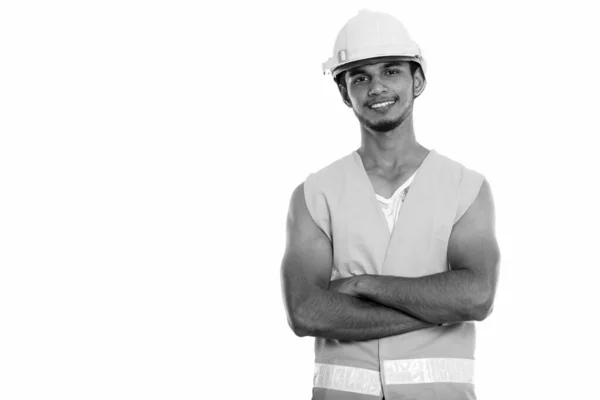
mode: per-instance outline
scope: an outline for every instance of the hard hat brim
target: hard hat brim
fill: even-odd
[[[347,71],[360,66],[392,61],[402,61],[415,62],[419,64],[424,74],[425,70],[423,59],[420,57],[413,56],[395,55],[383,55],[385,56],[370,57],[352,61],[338,66],[334,69],[330,71],[334,79],[340,74]]]

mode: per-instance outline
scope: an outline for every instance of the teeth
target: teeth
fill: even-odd
[[[379,103],[372,105],[371,108],[379,108],[384,107],[390,105],[394,103],[394,101],[386,101],[388,102]]]

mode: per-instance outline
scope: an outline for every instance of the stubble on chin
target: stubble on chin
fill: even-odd
[[[401,116],[396,117],[398,118],[380,120],[376,122],[373,122],[369,120],[355,110],[354,109],[354,113],[358,120],[359,120],[360,124],[375,132],[379,133],[383,133],[391,131],[399,126],[404,122],[404,118]]]

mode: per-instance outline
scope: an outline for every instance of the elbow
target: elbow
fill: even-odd
[[[488,316],[489,317],[493,310],[493,300],[492,296],[488,296],[482,301],[474,302],[474,303],[471,309],[470,316],[471,320],[480,322],[485,320]]]
[[[470,305],[468,315],[469,313],[469,319],[473,321],[477,321],[481,322],[490,316],[493,310],[493,306],[495,294],[495,284],[487,282],[483,284],[478,285],[476,290],[473,291],[468,301]]]
[[[313,292],[306,295],[299,297],[287,299],[286,304],[287,317],[289,326],[296,336],[301,337],[309,336],[320,337],[326,332],[330,324],[319,312],[315,310],[315,303],[319,303],[319,298],[315,298],[316,292]]]
[[[291,329],[296,336],[301,337],[309,336],[309,330],[306,324],[302,323],[297,316],[293,315],[291,315],[288,319],[288,324]]]
[[[289,293],[284,293],[284,306],[286,314],[287,319],[287,323],[289,327],[296,336],[301,337],[307,336],[308,332],[306,325],[304,322],[305,319],[301,316],[302,303],[303,303],[302,299],[295,296],[290,295]]]
[[[444,321],[444,323],[469,322],[470,321],[483,321],[491,314],[493,307],[493,296],[481,293],[476,296],[472,294],[468,296],[463,297],[460,302],[460,306],[456,309],[451,321]]]
[[[485,320],[491,313],[493,307],[478,307],[473,311],[472,316],[472,320],[480,322]]]
[[[291,307],[287,309],[288,324],[290,328],[294,333],[297,337],[314,336],[310,333],[312,332],[310,318],[307,318],[304,312],[303,313],[302,302],[294,307]]]
[[[444,314],[435,319],[427,320],[429,322],[439,324],[450,324],[462,322],[479,321],[479,322],[484,320],[491,314],[493,307],[493,303],[490,299],[483,300],[479,300],[472,297],[463,298],[463,299],[452,312]]]

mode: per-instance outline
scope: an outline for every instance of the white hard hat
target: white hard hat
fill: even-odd
[[[419,47],[410,37],[402,23],[394,17],[385,13],[363,10],[347,22],[338,34],[333,51],[333,57],[323,64],[323,73],[331,72],[334,78],[340,73],[352,68],[359,61],[373,58],[394,56],[405,57],[409,61],[417,62],[425,74],[426,66]]]

